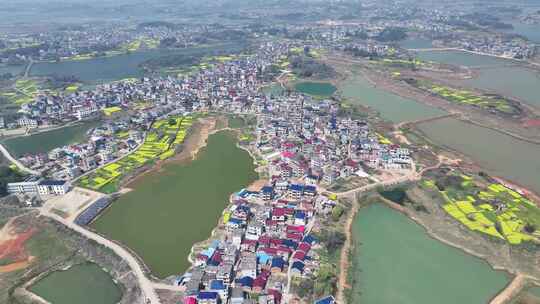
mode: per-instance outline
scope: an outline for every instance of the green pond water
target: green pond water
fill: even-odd
[[[332,95],[337,89],[335,86],[330,83],[322,82],[300,82],[295,84],[295,89],[300,92],[306,94],[315,96],[328,97]]]
[[[451,148],[471,157],[483,167],[490,169],[495,174],[508,179],[514,181],[535,191],[540,193],[540,181],[539,177],[540,167],[540,145],[536,145],[518,140],[506,135],[484,128],[465,123],[454,119],[443,119],[432,122],[424,123],[417,126],[434,142]]]
[[[505,273],[492,270],[486,262],[440,242],[429,237],[423,228],[402,214],[381,204],[375,204],[361,209],[353,225],[353,233],[357,254],[354,258],[357,268],[355,273],[356,279],[353,288],[352,303],[373,304],[434,304],[476,304],[485,303],[506,286],[510,279]]]
[[[343,96],[350,102],[354,104],[359,104],[370,107],[379,112],[382,118],[395,122],[410,121],[443,115],[445,111],[425,105],[413,100],[404,98],[373,86],[368,80],[359,73],[355,73],[340,85],[340,90]]]
[[[37,133],[33,135],[16,137],[7,139],[2,142],[4,145],[14,156],[19,157],[29,153],[33,154],[38,153],[45,153],[55,148],[74,143],[82,142],[85,139],[87,131],[99,125],[99,122],[95,121],[90,121],[49,131]]]
[[[111,304],[118,303],[122,296],[121,291],[108,274],[95,264],[88,263],[86,264],[76,265],[65,271],[57,271],[52,273],[31,286],[30,291],[40,296],[53,304]]]
[[[230,132],[219,132],[209,137],[207,146],[198,155],[196,160],[183,164],[170,163],[166,165],[157,173],[150,173],[143,176],[130,186],[134,190],[122,196],[94,222],[93,228],[112,239],[117,240],[133,249],[145,262],[156,276],[163,277],[184,272],[190,266],[187,260],[192,245],[209,237],[229,199],[230,194],[244,188],[257,178],[253,161],[247,152],[236,147],[236,139]]]

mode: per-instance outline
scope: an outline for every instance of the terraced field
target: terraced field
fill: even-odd
[[[471,230],[486,234],[499,239],[504,240],[513,245],[517,245],[529,241],[540,242],[540,231],[536,229],[540,226],[540,209],[530,200],[513,190],[508,188],[501,184],[490,184],[486,186],[477,183],[473,177],[461,175],[461,187],[447,187],[444,191],[440,191],[446,202],[443,208],[447,213]],[[436,188],[435,181],[425,179],[424,184],[430,187]]]
[[[143,143],[135,152],[115,162],[109,164],[82,178],[78,182],[79,186],[106,193],[112,193],[117,191],[119,183],[122,178],[134,170],[157,160],[164,160],[174,155],[176,147],[183,143],[186,134],[193,122],[193,116],[188,116],[184,117],[176,117],[172,119],[165,119],[154,122]],[[124,136],[123,133],[118,136]]]

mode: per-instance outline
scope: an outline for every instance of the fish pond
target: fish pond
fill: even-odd
[[[51,303],[56,304],[93,304],[97,303],[104,304],[111,304],[118,303],[122,296],[121,290],[107,273],[95,264],[87,263],[86,264],[76,265],[67,270],[54,272],[48,275],[31,286],[30,291]]]
[[[389,92],[385,91],[374,86],[359,72],[355,72],[346,80],[340,84],[340,91],[350,104],[360,104],[371,108],[380,113],[383,118],[390,121],[395,122],[411,121],[443,115],[445,112],[439,109],[425,105],[413,100],[404,98]]]
[[[245,187],[257,178],[253,161],[248,153],[236,146],[237,140],[231,131],[215,133],[209,137],[207,146],[200,151],[195,160],[184,163],[167,163],[157,172],[149,172],[128,186],[134,190],[123,195],[93,223],[92,227],[109,238],[121,242],[135,251],[150,268],[153,274],[161,278],[182,273],[190,266],[187,259],[193,245],[210,237],[212,229],[216,226],[221,214],[228,203],[229,197],[232,193]]]
[[[100,122],[96,121],[88,121],[73,125],[52,130],[37,133],[32,135],[15,137],[6,139],[2,143],[10,152],[14,157],[20,157],[26,154],[46,153],[55,148],[74,143],[83,141],[86,137],[87,131],[98,126]]]
[[[486,303],[509,283],[510,278],[506,273],[494,270],[483,260],[466,254],[462,251],[444,244],[428,236],[424,229],[402,214],[382,204],[374,204],[360,210],[353,225],[353,234],[356,252],[353,258],[355,279],[351,303],[384,304],[398,303],[403,304],[425,304]]]
[[[455,65],[459,65],[477,68],[478,75],[474,78],[458,81],[461,85],[476,88],[482,89],[517,98],[529,104],[540,108],[540,97],[538,89],[540,86],[540,72],[521,66],[516,65],[516,61],[488,56],[480,55],[457,51],[425,51],[417,53],[420,59]]]
[[[421,131],[436,144],[444,146],[462,153],[470,157],[483,167],[488,169],[494,174],[510,180],[529,188],[535,192],[540,193],[540,181],[537,176],[540,171],[540,145],[525,142],[489,129],[473,125],[457,120],[448,118],[417,125]]]
[[[311,82],[308,81],[304,82],[299,82],[294,85],[296,90],[302,93],[310,95],[317,97],[330,97],[337,89],[333,84],[326,82]]]

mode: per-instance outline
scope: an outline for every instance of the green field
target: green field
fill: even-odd
[[[508,100],[498,96],[478,94],[467,90],[461,90],[435,84],[424,80],[416,82],[416,86],[420,89],[426,91],[443,98],[454,103],[468,105],[478,107],[486,110],[498,112],[504,114],[511,115],[520,114],[520,109]]]
[[[188,116],[184,117],[176,117],[171,120],[165,119],[154,122],[143,143],[135,152],[115,162],[109,164],[82,178],[78,182],[79,186],[102,192],[109,193],[116,192],[122,177],[134,170],[152,162],[158,160],[165,160],[175,154],[175,148],[183,142],[187,132],[193,122],[193,116]],[[126,136],[124,133],[117,136]]]
[[[532,241],[536,242],[540,241],[540,209],[530,200],[513,190],[497,183],[485,184],[478,183],[473,177],[463,175],[455,175],[454,180],[461,177],[461,184],[457,186],[450,186],[440,191],[446,202],[442,208],[450,215],[471,230],[476,231],[507,242],[513,245],[517,245],[526,242]],[[437,189],[434,180],[423,180],[424,186]]]
[[[12,103],[18,105],[22,105],[27,103],[32,102],[38,93],[38,85],[35,80],[27,79],[18,79],[15,83],[13,88],[0,93],[0,95],[8,99]]]

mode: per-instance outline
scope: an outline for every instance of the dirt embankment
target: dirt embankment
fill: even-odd
[[[163,166],[169,163],[183,163],[191,161],[194,159],[199,151],[206,146],[207,139],[215,130],[219,119],[225,119],[222,117],[209,117],[205,118],[201,118],[194,122],[189,131],[181,147],[181,151],[174,156],[164,161],[158,161],[155,165],[144,168],[138,172],[134,172],[131,178],[127,178],[123,183],[123,188],[132,188],[144,175],[159,172],[163,169]]]
[[[502,270],[515,275],[519,274],[531,278],[540,279],[540,252],[521,247],[509,245],[507,242],[493,240],[478,233],[471,232],[468,228],[462,226],[456,221],[448,216],[445,211],[441,208],[442,202],[419,187],[413,187],[407,191],[407,195],[411,200],[423,205],[427,210],[427,212],[420,212],[396,204],[383,199],[387,204],[402,212],[426,229],[427,233],[432,237],[449,245],[460,249],[472,255],[476,256],[485,260],[496,270]]]
[[[459,113],[463,120],[507,134],[521,140],[525,139],[531,142],[540,143],[540,126],[533,124],[523,124],[531,119],[540,115],[540,110],[531,107],[525,103],[515,99],[524,112],[521,118],[505,117],[491,113],[479,108],[450,102],[440,97],[422,91],[411,86],[388,75],[384,71],[372,69],[366,62],[359,60],[352,60],[345,58],[339,58],[329,61],[337,67],[341,74],[351,76],[355,73],[360,73],[374,86],[402,97],[414,100],[432,107],[438,108],[450,113]],[[434,80],[444,85],[455,87],[460,87],[456,82],[457,79],[453,79],[448,74],[419,71],[405,71],[402,75],[413,77],[417,77]]]

